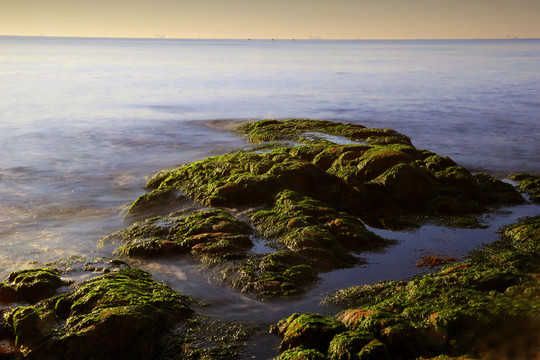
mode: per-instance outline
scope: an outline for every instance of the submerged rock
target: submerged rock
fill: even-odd
[[[334,143],[319,134],[333,135],[344,138],[350,141],[359,141],[371,144],[392,143],[397,143],[410,144],[410,139],[404,135],[390,129],[381,129],[367,128],[361,125],[346,124],[329,121],[302,119],[278,120],[271,119],[242,124],[236,130],[247,138],[252,142],[256,143],[280,140],[291,140],[299,142],[318,143]]]
[[[181,204],[187,202],[187,198],[182,195],[174,188],[161,188],[142,195],[130,206],[126,213],[125,218],[131,220],[144,219],[158,215],[163,215],[173,210]]]
[[[281,349],[314,349],[332,359],[360,359],[369,358],[412,359],[420,357],[427,358],[447,354],[454,356],[471,355],[475,357],[528,358],[533,355],[538,345],[540,310],[540,283],[537,275],[540,270],[540,256],[538,244],[540,240],[540,216],[525,219],[515,224],[502,228],[500,240],[472,253],[469,261],[450,265],[435,273],[419,276],[409,281],[392,281],[340,290],[325,298],[325,304],[345,309],[334,318],[311,314],[295,314],[272,327],[271,331],[283,338]],[[314,317],[318,323],[331,323],[333,329],[340,329],[334,333],[324,330],[324,326],[312,326],[308,321],[300,322],[296,320],[301,317]],[[316,345],[308,341],[294,341],[304,333],[309,334],[309,339],[318,339]]]
[[[230,286],[239,289],[243,292],[252,293],[256,294],[262,297],[278,297],[295,295],[304,291],[308,286],[312,285],[318,280],[317,273],[313,266],[309,265],[310,259],[287,250],[281,250],[267,254],[253,254],[243,261],[225,263],[215,267],[213,270],[214,278],[218,283]]]

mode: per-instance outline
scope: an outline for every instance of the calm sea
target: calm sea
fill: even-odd
[[[0,277],[12,270],[73,255],[89,257],[111,254],[96,248],[97,239],[122,227],[122,207],[140,195],[146,177],[162,169],[228,151],[245,144],[226,129],[231,121],[297,117],[346,121],[373,127],[390,127],[408,135],[416,146],[447,155],[473,171],[486,171],[501,178],[514,171],[540,172],[540,40],[398,41],[172,40],[48,38],[0,37]],[[539,213],[537,206],[506,209],[503,215],[490,217],[491,232],[456,232],[432,227],[413,234],[383,234],[408,244],[409,257],[398,247],[384,255],[372,255],[372,267],[349,275],[369,281],[407,276],[417,271],[413,262],[424,250],[437,249],[457,254],[495,237],[495,228],[522,215]],[[177,287],[198,296],[223,299],[225,290],[216,290],[204,282],[186,281],[190,266],[163,262],[156,271]],[[348,277],[338,272],[328,274],[315,293],[350,284]]]

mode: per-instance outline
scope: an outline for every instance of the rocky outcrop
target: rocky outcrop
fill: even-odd
[[[366,358],[403,359],[427,358],[446,354],[452,356],[472,355],[476,357],[529,358],[534,354],[540,329],[537,321],[540,317],[538,297],[540,289],[540,283],[537,275],[540,270],[538,243],[540,239],[540,215],[502,228],[500,240],[472,253],[469,261],[450,265],[437,272],[420,276],[409,281],[392,281],[340,290],[327,297],[324,303],[344,309],[334,317],[326,317],[316,314],[295,314],[272,327],[270,331],[282,337],[281,350],[289,350],[281,355],[288,359],[302,359],[301,354],[296,357],[286,355],[311,349],[318,352],[321,359],[362,359]],[[378,357],[365,357],[368,351],[379,353]]]

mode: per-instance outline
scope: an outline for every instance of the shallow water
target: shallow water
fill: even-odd
[[[229,131],[230,124],[248,120],[297,117],[345,121],[373,127],[393,128],[409,136],[415,145],[448,156],[474,171],[486,171],[501,178],[514,171],[540,172],[540,118],[540,40],[424,41],[297,41],[81,39],[0,37],[0,268],[0,277],[5,277],[10,271],[72,256],[111,256],[111,249],[95,249],[99,238],[125,226],[122,222],[124,207],[141,194],[145,178],[160,170],[246,146],[244,141]],[[453,230],[430,225],[413,232],[374,231],[400,242],[385,253],[365,255],[368,265],[324,274],[320,283],[304,296],[287,301],[260,301],[241,293],[211,285],[187,258],[135,263],[178,289],[212,304],[204,312],[264,326],[296,311],[328,311],[317,305],[324,293],[346,286],[388,279],[401,279],[427,270],[414,266],[422,255],[434,253],[460,257],[479,244],[495,240],[497,227],[514,221],[520,216],[540,214],[538,205],[507,208],[484,219],[491,227],[485,230]]]

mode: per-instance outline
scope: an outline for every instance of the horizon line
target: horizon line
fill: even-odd
[[[403,41],[426,40],[510,40],[540,40],[540,37],[496,37],[492,38],[488,37],[460,38],[358,38],[331,38],[315,37],[311,36],[306,38],[303,37],[299,38],[251,38],[247,37],[243,38],[223,38],[201,37],[170,37],[164,36],[142,37],[112,36],[80,36],[58,35],[12,35],[0,34],[0,37],[13,37],[36,38],[61,38],[84,39],[122,39],[145,40],[248,40],[267,40],[271,41],[276,40],[285,40],[289,41],[302,40],[312,40],[314,41],[321,40],[340,41],[338,40],[357,41]]]

